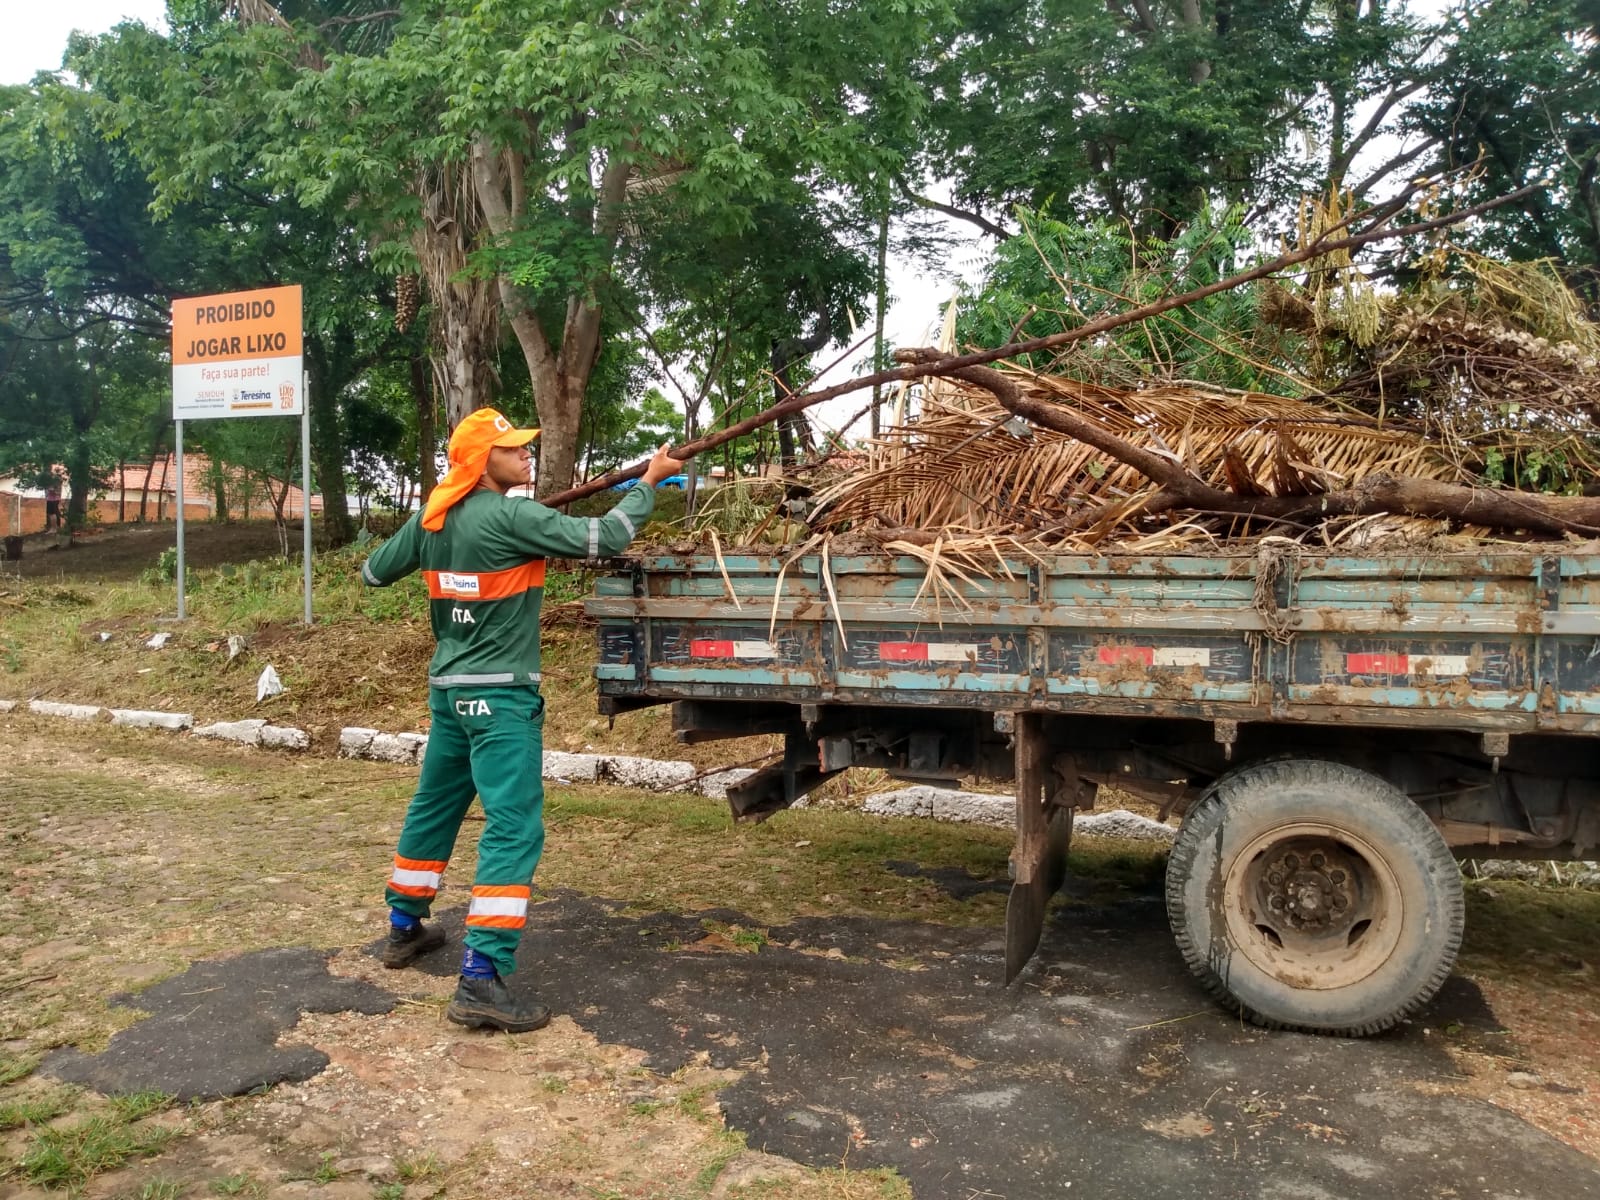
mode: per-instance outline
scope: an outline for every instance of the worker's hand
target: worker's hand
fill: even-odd
[[[655,453],[645,468],[642,478],[643,482],[652,487],[668,477],[682,472],[685,460],[672,458],[669,454],[669,444],[663,443]]]

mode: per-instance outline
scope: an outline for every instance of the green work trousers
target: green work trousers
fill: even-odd
[[[386,897],[392,907],[420,918],[428,916],[465,816],[475,794],[480,798],[485,816],[466,927],[465,944],[489,958],[503,977],[515,969],[515,953],[525,927],[531,880],[543,849],[542,730],[544,703],[536,688],[505,687],[430,688],[431,726],[418,786],[407,812]]]

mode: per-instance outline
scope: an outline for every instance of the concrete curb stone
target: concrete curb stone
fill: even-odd
[[[210,739],[234,741],[245,745],[258,746],[262,744],[261,732],[268,724],[267,720],[256,718],[227,722],[219,722],[195,728],[193,732],[195,736]]]
[[[694,784],[694,789],[708,798],[726,800],[731,787],[755,774],[755,770],[747,768],[732,768],[706,775]]]
[[[357,758],[364,757],[374,738],[378,736],[379,730],[365,727],[344,727],[341,731],[339,745],[340,757]]]
[[[545,750],[543,754],[541,772],[542,778],[564,782],[598,782],[604,757],[599,755]]]
[[[946,790],[924,784],[868,797],[863,806],[864,811],[876,815],[930,819],[954,822],[975,823],[1005,828],[1014,826],[1014,800],[1011,796]],[[1100,813],[1079,814],[1074,821],[1075,835],[1158,841],[1171,841],[1176,832],[1173,828],[1126,810],[1119,809]]]
[[[599,781],[646,790],[681,790],[689,785],[697,773],[694,765],[683,761],[659,760],[634,756],[606,756],[601,759]]]
[[[260,730],[260,745],[264,747],[300,751],[309,749],[311,742],[310,736],[306,731],[293,727],[283,727],[268,724]]]
[[[29,701],[29,709],[36,714],[78,720],[98,720],[104,711],[100,706],[75,704],[40,700]]]
[[[1137,840],[1171,842],[1177,833],[1176,829],[1146,817],[1124,810],[1118,810],[1080,815],[1075,822],[1075,831],[1084,835]]]
[[[418,741],[420,734],[392,734],[377,732],[370,740],[359,757],[379,761],[401,764],[415,764],[418,760]]]
[[[186,713],[169,713],[151,710],[110,709],[112,725],[139,728],[149,728],[180,731],[193,727],[193,715]]]
[[[542,778],[566,782],[596,782],[649,790],[693,792],[715,799],[726,799],[730,787],[756,773],[747,768],[731,768],[699,777],[692,763],[672,760],[547,751],[543,752]],[[311,738],[304,729],[274,725],[257,717],[193,727],[193,714],[105,708],[98,706],[31,699],[26,706],[34,714],[77,720],[109,719],[113,725],[180,732],[257,747],[301,751],[311,749]],[[877,816],[908,817],[1005,827],[1013,825],[1014,801],[1007,795],[965,792],[918,785],[867,797],[862,811]],[[343,727],[339,741],[339,756],[415,765],[420,762],[428,741],[426,735],[410,732],[389,734],[367,727]],[[1600,887],[1600,862],[1582,861],[1559,864],[1559,875],[1546,862],[1482,860],[1471,863],[1470,874],[1479,879],[1549,880],[1576,887]],[[1074,832],[1080,836],[1171,842],[1176,832],[1172,827],[1121,809],[1078,815]],[[22,708],[23,701],[0,699],[0,714]],[[804,798],[793,807],[810,807]]]

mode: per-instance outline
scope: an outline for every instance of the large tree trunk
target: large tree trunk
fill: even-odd
[[[819,304],[817,325],[811,335],[784,339],[775,343],[771,352],[770,363],[774,380],[774,404],[781,403],[794,393],[791,372],[794,365],[808,358],[828,342],[831,335],[829,316],[825,306]],[[779,419],[778,426],[781,463],[786,470],[795,466],[800,448],[810,451],[814,448],[809,424],[803,412],[795,411]]]
[[[224,471],[221,463],[213,457],[210,462],[211,483],[214,505],[213,522],[225,524],[229,521],[228,502]]]
[[[149,463],[146,471],[142,488],[137,521],[143,524],[148,518],[148,500],[150,491],[151,477],[154,473],[164,437],[165,427],[157,433],[152,449]]]
[[[576,476],[586,378],[580,380],[571,376],[548,381],[542,389],[535,387],[541,434],[536,444],[538,469],[536,479],[536,493],[542,497],[571,487]]]
[[[463,169],[432,163],[420,171],[412,186],[421,206],[421,221],[412,234],[412,245],[431,294],[439,352],[434,363],[452,429],[467,414],[490,403],[495,390],[494,357],[500,330],[490,282],[465,276],[466,256],[477,245],[478,220]],[[235,0],[236,13],[243,24],[270,23],[288,31],[293,28],[271,0]],[[308,43],[300,46],[299,66],[315,72],[326,71],[328,62],[316,47]],[[324,37],[336,22],[321,26]]]
[[[68,401],[74,436],[67,454],[67,466],[72,494],[66,508],[66,524],[69,531],[75,533],[87,524],[87,504],[94,482],[93,477],[90,435],[97,422],[101,404],[101,395],[96,355],[91,361],[86,394],[74,388]]]
[[[594,300],[609,274],[609,253],[604,263],[567,300],[559,344],[553,340],[520,287],[502,274],[497,285],[505,316],[517,338],[529,370],[541,431],[536,489],[540,498],[569,488],[575,478],[584,394],[600,350],[601,308]],[[504,238],[517,230],[526,204],[524,163],[518,155],[497,149],[480,137],[472,149],[472,180],[479,210],[490,232]],[[608,251],[614,251],[619,235],[622,208],[631,167],[623,156],[611,156],[601,169],[592,204],[578,203],[575,216],[592,229]]]
[[[323,498],[323,528],[330,547],[343,546],[354,539],[355,529],[348,508],[345,481],[345,446],[339,418],[338,398],[350,379],[338,365],[325,362],[321,353],[307,353],[306,362],[311,385],[310,412],[312,466],[315,472],[315,484]],[[345,337],[337,337],[332,351],[344,363],[350,363],[354,348]],[[310,498],[308,494],[304,499],[306,521],[310,519]],[[294,480],[298,486],[304,480]]]
[[[87,524],[87,503],[93,484],[92,464],[88,437],[80,434],[74,441],[67,457],[67,466],[71,489],[71,494],[67,509],[67,529],[75,533]]]
[[[465,272],[469,256],[478,246],[480,223],[478,210],[471,197],[470,182],[459,168],[435,167],[420,173],[414,186],[421,205],[421,219],[411,239],[432,303],[435,378],[444,398],[448,424],[453,429],[467,414],[492,402],[497,384],[494,367],[500,332],[500,315],[494,282]]]

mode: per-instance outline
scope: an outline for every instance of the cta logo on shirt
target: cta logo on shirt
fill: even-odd
[[[443,595],[466,599],[477,599],[480,594],[480,582],[477,574],[459,574],[447,572],[438,572],[438,586]]]

